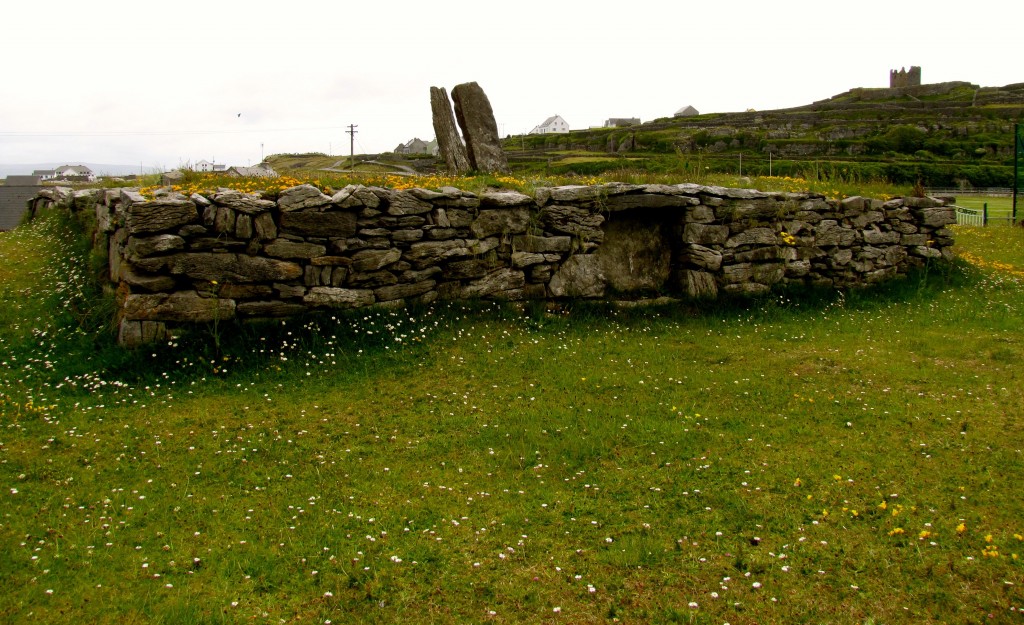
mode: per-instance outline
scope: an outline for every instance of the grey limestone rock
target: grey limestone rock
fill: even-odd
[[[549,230],[556,233],[575,236],[587,241],[603,241],[605,233],[601,227],[605,220],[604,214],[593,212],[589,209],[568,205],[554,204],[545,207],[540,211],[539,218],[542,224]]]
[[[690,244],[683,253],[683,258],[687,263],[699,268],[711,271],[717,271],[721,266],[723,257],[721,253],[710,248],[695,244]]]
[[[374,291],[377,301],[382,302],[421,296],[433,290],[436,284],[434,280],[426,280],[421,282],[392,285],[378,288]]]
[[[501,147],[492,107],[485,93],[475,81],[458,85],[451,92],[456,119],[462,130],[469,162],[471,168],[484,173],[507,173],[509,170],[506,157]]]
[[[956,223],[956,216],[954,207],[929,207],[918,210],[915,215],[919,217],[921,225],[928,227],[939,228],[947,225]],[[907,198],[910,199],[918,199],[916,198]]]
[[[315,307],[339,308],[343,309],[369,306],[375,302],[375,297],[373,291],[368,289],[349,289],[333,287],[312,287],[302,300],[308,304]]]
[[[312,208],[319,208],[331,204],[333,198],[323,193],[313,185],[303,184],[283,190],[280,195],[277,201],[277,205],[282,212],[288,212],[304,210]]]
[[[142,197],[143,201],[125,202],[126,217],[125,224],[131,234],[153,233],[170,230],[199,220],[199,214],[195,204],[186,199],[164,199],[146,200]],[[123,193],[122,198],[130,194]]]
[[[552,236],[548,237],[542,236],[525,235],[513,237],[513,245],[516,250],[529,252],[544,253],[569,253],[572,249],[572,238],[569,236]]]
[[[303,303],[274,300],[262,301],[239,302],[236,306],[236,313],[239,317],[256,318],[273,318],[294,316],[303,313],[307,308]]]
[[[384,250],[377,250],[371,249],[358,252],[353,255],[351,266],[354,271],[362,272],[379,270],[398,261],[402,256],[401,250],[394,248]]]
[[[125,250],[125,256],[130,262],[142,258],[185,249],[185,240],[180,236],[168,234],[163,234],[146,237],[140,237],[132,236],[128,238]]]
[[[233,190],[225,190],[214,194],[211,198],[214,204],[226,207],[251,215],[256,215],[274,208],[277,204],[270,200],[266,200],[255,194],[244,193]]]
[[[118,333],[118,344],[125,347],[132,348],[156,342],[164,341],[167,336],[166,324],[162,322],[131,320],[125,319],[120,322]]]
[[[274,258],[291,259],[309,259],[326,254],[326,246],[317,244],[291,241],[283,238],[278,238],[264,245],[263,248],[266,254]]]
[[[469,299],[495,297],[510,291],[523,288],[526,283],[524,273],[520,270],[508,268],[501,268],[492,271],[473,281],[463,289],[462,296]]]
[[[498,207],[503,208],[534,205],[535,201],[533,197],[514,191],[500,191],[484,193],[479,197],[480,207]]]
[[[408,250],[403,253],[403,257],[419,269],[446,259],[468,256],[474,254],[466,245],[466,241],[461,239],[439,241],[426,241],[413,243]]]
[[[478,238],[484,238],[493,235],[513,235],[525,233],[530,222],[530,212],[525,208],[513,208],[509,209],[493,209],[481,210],[479,214],[470,227],[472,234]]]
[[[430,87],[430,98],[432,114],[432,121],[438,145],[439,154],[444,160],[450,173],[454,175],[461,175],[467,173],[471,168],[466,149],[458,134],[450,100],[445,89],[437,87]]]
[[[301,278],[303,274],[302,266],[297,263],[268,258],[219,253],[184,253],[168,258],[167,267],[172,275],[184,275],[194,279],[211,280],[222,282],[251,282],[284,281]]]
[[[709,272],[699,271],[687,270],[682,272],[681,279],[681,286],[683,290],[690,298],[697,299],[715,299],[718,295],[718,287],[713,275]]]
[[[587,255],[575,255],[566,260],[552,277],[549,286],[551,294],[556,297],[598,298],[604,295],[606,288],[606,281],[602,269],[600,259],[594,254]]]
[[[347,238],[356,234],[357,224],[355,213],[348,211],[328,211],[326,212],[290,212],[282,213],[280,217],[280,231],[301,236],[318,237],[330,237]]]
[[[608,222],[603,243],[594,254],[599,260],[600,269],[609,287],[617,293],[638,293],[661,290],[668,281],[671,271],[672,250],[663,227],[658,223],[645,222],[638,219],[622,220],[614,219]]]
[[[138,320],[192,322],[207,322],[217,320],[226,320],[234,318],[236,305],[234,300],[200,296],[196,291],[181,291],[168,294],[131,294],[126,297],[121,310],[125,319]]]
[[[722,225],[715,225],[691,223],[687,223],[684,228],[683,241],[687,243],[703,245],[708,246],[725,244],[729,237],[729,227]]]

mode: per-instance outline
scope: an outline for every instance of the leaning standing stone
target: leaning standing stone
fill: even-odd
[[[458,134],[448,94],[444,88],[431,87],[430,94],[433,124],[440,154],[444,159],[451,174],[456,175],[462,175],[470,171],[470,165],[465,148]]]
[[[468,157],[472,168],[484,173],[509,173],[507,160],[500,144],[492,108],[487,96],[476,82],[458,84],[452,92],[456,117],[465,137]]]

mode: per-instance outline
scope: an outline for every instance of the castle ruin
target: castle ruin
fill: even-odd
[[[895,70],[890,70],[890,88],[896,88],[917,86],[921,85],[921,66],[912,66],[909,71],[902,67],[899,71]]]

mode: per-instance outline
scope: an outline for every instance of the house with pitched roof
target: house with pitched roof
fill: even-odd
[[[248,167],[234,166],[229,168],[225,171],[225,175],[232,177],[256,177],[275,178],[280,176],[269,164],[261,163],[257,165]]]
[[[676,117],[681,117],[698,116],[699,114],[698,110],[693,107],[688,105],[676,111],[673,116]]]
[[[418,137],[398,145],[394,151],[397,154],[431,154],[436,155],[438,152],[438,146],[436,140],[428,142],[421,140]]]
[[[569,133],[569,124],[558,114],[548,118],[541,124],[533,128],[528,134]]]
[[[610,118],[606,120],[604,127],[625,127],[639,125],[642,121],[638,118]]]
[[[193,165],[193,170],[199,172],[208,172],[225,171],[228,167],[223,164],[218,164],[204,160],[199,161]]]
[[[54,179],[71,180],[77,180],[81,181],[92,182],[96,180],[96,176],[89,167],[82,165],[63,165],[54,169]]]

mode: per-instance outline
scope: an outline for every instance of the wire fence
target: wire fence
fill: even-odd
[[[997,197],[1006,196],[1008,197],[1013,195],[1013,188],[973,188],[969,189],[949,188],[927,188],[925,191],[928,196],[988,196]]]

